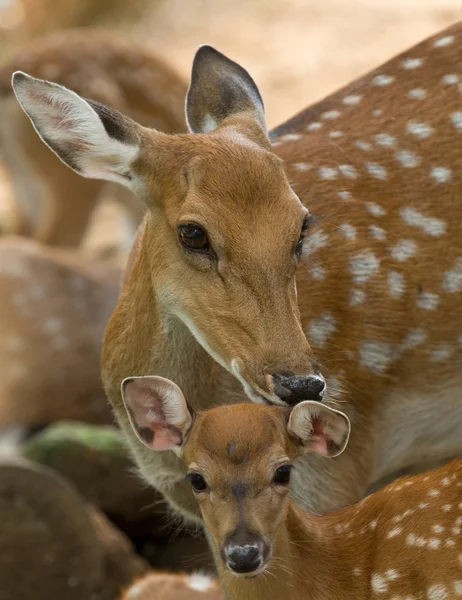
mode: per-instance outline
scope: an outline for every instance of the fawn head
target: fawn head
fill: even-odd
[[[186,105],[189,133],[171,136],[139,125],[111,108],[83,98],[62,86],[36,79],[20,72],[13,74],[13,87],[18,100],[41,138],[63,162],[83,176],[115,181],[133,190],[146,204],[149,216],[142,244],[149,259],[149,275],[164,324],[170,324],[173,316],[179,318],[211,356],[240,380],[248,396],[255,401],[266,400],[281,404],[293,404],[302,399],[321,400],[325,384],[313,362],[310,348],[301,325],[296,293],[295,270],[302,253],[311,217],[289,185],[281,160],[272,152],[266,128],[263,103],[254,81],[244,69],[212,48],[204,45],[196,53]]]
[[[237,575],[252,576],[263,572],[270,564],[273,546],[281,532],[281,525],[289,503],[288,494],[293,460],[310,451],[329,457],[334,457],[342,453],[349,441],[350,423],[347,415],[314,401],[303,401],[293,408],[246,403],[216,408],[197,414],[191,412],[181,391],[173,382],[159,377],[126,378],[122,384],[122,396],[133,428],[141,442],[155,451],[174,450],[181,456],[188,469],[188,478],[199,504],[206,528],[217,546],[224,568]]]

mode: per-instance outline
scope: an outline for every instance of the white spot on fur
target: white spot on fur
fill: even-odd
[[[383,110],[381,109],[374,109],[372,112],[372,114],[374,117],[381,116],[383,112]]]
[[[362,283],[367,281],[378,272],[380,265],[380,261],[371,250],[365,250],[350,259],[349,263],[353,281],[356,283]]]
[[[435,310],[439,303],[439,295],[429,292],[425,292],[420,294],[416,302],[417,306],[422,309],[427,310]]]
[[[328,339],[336,330],[335,318],[329,313],[324,313],[320,318],[312,320],[308,325],[307,334],[309,341],[315,345],[323,348]]]
[[[371,235],[371,236],[380,241],[382,241],[386,240],[387,235],[386,231],[382,228],[375,225],[369,225],[368,229]]]
[[[404,207],[400,209],[400,214],[402,218],[408,225],[418,227],[428,234],[435,237],[441,236],[446,230],[446,223],[442,220],[437,218],[424,216],[422,213],[415,208],[411,207]]]
[[[385,74],[381,74],[383,75],[378,75],[373,78],[372,80],[372,84],[376,86],[384,86],[388,85],[393,82],[395,78],[393,76]]]
[[[442,83],[448,85],[452,85],[456,84],[460,81],[460,77],[456,74],[452,73],[453,74],[448,74],[442,77]]]
[[[356,228],[350,224],[344,223],[339,226],[339,228],[345,237],[351,239],[355,239],[356,237]]]
[[[452,175],[452,171],[445,167],[433,167],[430,172],[431,177],[438,183],[446,183],[451,181]]]
[[[362,573],[362,569],[357,567],[356,566],[353,570],[353,574],[356,576],[360,576]]]
[[[376,163],[372,162],[366,162],[366,169],[369,174],[373,177],[380,180],[386,180],[387,178],[387,172],[386,168]]]
[[[187,585],[190,589],[201,592],[206,592],[211,590],[214,585],[213,579],[208,575],[197,572],[198,573],[193,573],[187,577],[186,582]]]
[[[415,69],[419,67],[423,64],[423,59],[421,58],[407,58],[402,61],[401,64],[402,67],[407,70],[411,70]]]
[[[395,569],[389,569],[385,572],[385,576],[388,581],[393,581],[397,580],[400,576],[398,571]]]
[[[452,508],[452,505],[450,504],[444,504],[442,507],[442,511],[448,513],[446,512],[450,512]]]
[[[312,122],[305,128],[309,131],[317,131],[321,129],[322,127],[322,123],[320,122]]]
[[[462,111],[458,111],[451,114],[451,120],[454,126],[460,131],[462,131]]]
[[[396,142],[396,138],[395,137],[385,133],[380,133],[375,136],[376,144],[383,147],[391,147],[395,146]]]
[[[436,497],[440,495],[440,491],[436,489],[433,489],[429,491],[427,495],[431,497]]]
[[[318,171],[319,175],[324,179],[331,180],[337,178],[338,174],[338,172],[335,168],[329,167],[320,167]]]
[[[437,524],[432,526],[432,530],[436,533],[440,533],[444,532],[445,528],[444,526]]]
[[[408,168],[412,168],[417,167],[420,163],[420,159],[417,155],[412,152],[408,150],[403,149],[397,151],[395,155],[397,160],[403,167]]]
[[[354,105],[358,104],[361,100],[362,96],[358,95],[350,95],[343,98],[343,103],[346,105]]]
[[[341,174],[350,179],[355,179],[357,178],[357,174],[356,169],[351,165],[347,164],[343,164],[338,167]]]
[[[386,214],[386,210],[381,206],[376,203],[372,202],[366,202],[365,205],[367,209],[372,215],[377,217],[379,216],[383,216]]]
[[[417,246],[415,242],[412,240],[401,239],[390,249],[390,253],[393,259],[400,262],[404,262],[416,254]]]
[[[428,547],[431,549],[438,549],[441,545],[441,540],[437,538],[430,538],[428,542]]]
[[[326,245],[328,241],[328,235],[323,232],[324,231],[319,230],[314,232],[306,238],[304,243],[303,250],[303,255],[305,256],[310,254],[318,250],[322,247]]]
[[[402,349],[411,349],[423,344],[427,338],[427,334],[423,329],[419,328],[415,328],[410,330],[404,339],[401,345]]]
[[[440,362],[448,359],[452,356],[454,349],[449,344],[441,343],[436,349],[431,352],[431,359],[436,362]]]
[[[279,138],[279,141],[283,142],[296,141],[297,141],[303,138],[302,134],[296,133],[288,133]]]
[[[321,281],[325,279],[326,275],[326,271],[324,267],[317,265],[313,265],[310,270],[312,279],[316,280],[317,281]]]
[[[407,132],[421,139],[428,138],[433,132],[433,128],[429,125],[425,123],[412,120],[408,122],[406,128]]]
[[[388,584],[385,579],[384,577],[377,573],[374,573],[371,579],[371,585],[373,592],[377,594],[384,593],[388,591]]]
[[[450,36],[445,36],[435,41],[433,45],[435,48],[439,47],[443,47],[448,45],[452,43],[454,40],[454,36],[452,35],[448,35]]]
[[[352,306],[356,306],[361,305],[364,301],[365,297],[365,293],[363,290],[354,288],[351,291],[350,297],[350,301],[349,305]]]
[[[402,527],[395,527],[394,529],[390,530],[391,531],[387,534],[387,538],[392,538],[397,536],[401,534],[403,530]]]
[[[421,88],[413,88],[415,89],[409,91],[408,93],[408,97],[412,99],[424,99],[427,95],[425,90]]]
[[[294,163],[293,166],[296,170],[302,172],[307,171],[311,169],[311,165],[307,163],[301,162],[297,162],[299,163]]]
[[[372,144],[369,143],[362,140],[357,140],[355,143],[356,147],[364,151],[371,151],[372,149]]]
[[[352,198],[352,196],[350,192],[348,191],[340,191],[336,193],[338,194],[338,196],[343,200],[351,200]]]
[[[330,131],[329,136],[330,138],[335,139],[342,137],[344,135],[342,131],[337,131],[339,130],[331,132]]]
[[[427,592],[427,600],[450,600],[448,595],[446,586],[440,584],[436,584],[438,585],[433,585],[428,587]]]
[[[341,113],[337,110],[332,110],[322,113],[321,118],[325,120],[333,120],[339,117]]]
[[[360,353],[360,365],[377,374],[383,374],[386,370],[391,362],[392,362],[393,354],[390,344],[383,342],[370,340],[362,342],[359,353]]]
[[[454,582],[454,590],[457,596],[462,596],[462,580],[458,580]]]
[[[423,537],[417,536],[413,533],[412,533],[408,535],[406,539],[406,543],[411,546],[423,547],[426,546],[427,542],[426,541]]]
[[[446,271],[443,276],[443,287],[445,291],[452,293],[462,290],[462,258],[459,258],[456,263],[453,269]]]

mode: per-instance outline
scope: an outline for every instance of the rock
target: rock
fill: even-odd
[[[224,600],[224,595],[218,582],[205,575],[199,573],[187,574],[179,574],[154,572],[139,580],[126,589],[120,600]]]
[[[98,426],[75,422],[59,422],[48,427],[29,439],[22,448],[25,457],[54,469],[70,480],[85,499],[106,513],[117,518],[122,522],[146,521],[155,517],[160,520],[165,512],[164,503],[159,495],[152,488],[148,488],[135,473],[134,466],[118,429],[112,426]]]
[[[103,571],[103,553],[92,521],[81,498],[64,479],[50,470],[26,461],[11,460],[0,464],[0,600],[49,600],[53,599],[84,600],[90,598],[101,579]]]

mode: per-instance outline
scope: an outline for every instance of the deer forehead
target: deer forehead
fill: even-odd
[[[199,466],[203,465],[218,471],[224,466],[232,473],[234,468],[242,475],[244,471],[252,471],[256,464],[270,463],[273,456],[283,457],[287,449],[285,422],[288,409],[276,407],[269,407],[258,405],[240,404],[229,406],[222,406],[200,414],[197,418],[185,449],[184,458],[188,464],[194,463]]]

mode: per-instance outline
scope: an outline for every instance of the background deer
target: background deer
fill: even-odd
[[[17,238],[1,238],[0,243],[0,328],[1,332],[0,357],[2,372],[0,383],[0,428],[8,428],[16,426],[35,427],[60,419],[78,419],[98,423],[112,422],[100,379],[99,357],[104,328],[117,300],[120,286],[121,271],[116,267],[88,260],[73,253],[44,247],[34,241]]]
[[[144,477],[163,493],[174,507],[190,518],[199,518],[198,506],[184,478],[185,468],[174,453],[150,453],[134,434],[122,403],[120,384],[125,377],[155,373],[173,380],[183,389],[193,410],[246,399],[290,406],[304,399],[321,400],[328,406],[339,406],[353,421],[349,446],[335,462],[313,455],[300,457],[292,482],[293,495],[303,508],[322,512],[358,500],[376,479],[419,461],[445,459],[461,452],[462,404],[460,400],[462,344],[460,197],[462,191],[461,114],[459,75],[462,25],[456,25],[425,41],[281,126],[272,135],[274,154],[266,131],[262,100],[248,72],[210,47],[202,47],[196,55],[187,100],[188,135],[172,136],[143,128],[120,114],[58,86],[17,73],[14,78],[15,93],[43,140],[72,168],[85,176],[117,181],[135,191],[150,207],[133,249],[122,294],[106,331],[102,354],[103,382]]]
[[[121,600],[222,600],[223,596],[220,588],[218,582],[203,574],[199,573],[185,574],[156,572],[149,574],[133,583],[122,595]]]
[[[180,390],[174,383],[158,377],[127,378],[122,385],[122,392],[131,423],[140,441],[153,451],[172,450],[180,454],[188,469],[188,478],[199,504],[208,534],[217,546],[218,568],[230,600],[290,598],[296,600],[327,598],[354,600],[377,598],[423,598],[431,600],[455,600],[462,597],[462,459],[427,474],[400,479],[357,504],[325,515],[304,514],[288,495],[294,460],[310,452],[333,458],[344,451],[350,432],[350,422],[343,413],[313,401],[302,402],[292,409],[245,404],[221,407],[192,415]]]
[[[11,177],[19,210],[14,231],[48,244],[76,246],[82,241],[93,209],[102,193],[109,194],[122,204],[126,212],[126,249],[130,248],[137,227],[144,213],[144,205],[131,192],[120,186],[104,187],[103,182],[86,180],[64,167],[54,154],[45,151],[33,128],[13,97],[11,86],[11,74],[18,69],[27,70],[36,76],[55,80],[83,95],[122,111],[146,126],[157,128],[170,133],[177,133],[185,130],[184,109],[185,83],[168,64],[154,55],[146,47],[112,35],[90,30],[71,30],[56,34],[35,43],[32,49],[17,52],[0,68],[0,141],[3,160]]]

